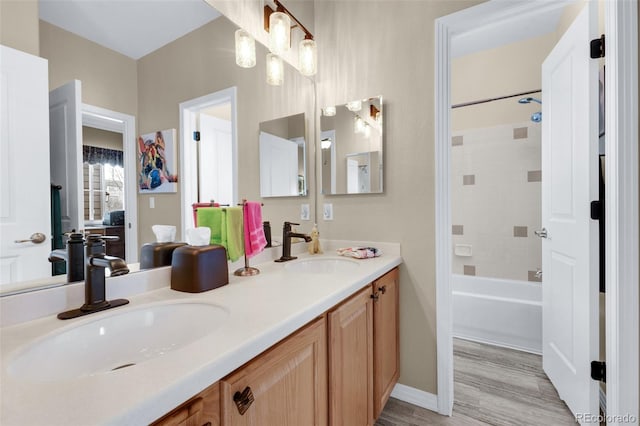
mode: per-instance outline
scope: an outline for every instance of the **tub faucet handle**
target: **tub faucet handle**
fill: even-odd
[[[548,233],[547,229],[543,227],[543,228],[539,230],[535,230],[534,233],[537,236],[541,238],[548,238]]]

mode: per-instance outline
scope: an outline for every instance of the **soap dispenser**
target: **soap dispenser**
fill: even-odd
[[[320,246],[319,236],[319,232],[317,228],[317,224],[314,224],[314,226],[310,234],[311,238],[311,242],[309,242],[308,249],[309,253],[312,254],[322,254],[322,250]]]

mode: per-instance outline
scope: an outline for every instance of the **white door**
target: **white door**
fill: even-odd
[[[204,114],[200,114],[200,135],[198,164],[199,176],[199,201],[206,202],[213,200],[224,205],[233,205],[233,154],[231,121]]]
[[[589,58],[589,40],[595,37],[592,31],[595,27],[594,16],[587,5],[544,62],[542,68],[542,223],[548,235],[542,241],[543,299],[543,367],[559,394],[574,414],[598,414],[598,383],[590,378],[590,361],[598,359],[598,233],[597,222],[590,219],[590,202],[598,198],[597,164],[598,158],[597,61]]]
[[[61,196],[62,233],[84,229],[82,159],[82,120],[81,81],[74,80],[50,92],[49,99],[50,154],[51,182],[62,186]]]
[[[49,134],[47,108],[48,96],[48,65],[46,60],[5,46],[0,46],[0,237],[0,284],[36,279],[51,276],[51,266],[47,259],[51,247],[49,160]],[[38,244],[30,242],[15,243],[16,240],[25,240],[35,233],[43,233],[47,240]]]

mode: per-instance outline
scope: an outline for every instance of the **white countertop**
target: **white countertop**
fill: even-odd
[[[269,261],[255,265],[262,273],[252,277],[237,277],[233,275],[237,262],[229,266],[230,284],[208,292],[193,294],[170,290],[167,271],[140,272],[134,275],[141,281],[162,277],[161,288],[128,297],[131,304],[108,311],[137,309],[146,304],[166,301],[185,300],[212,303],[228,309],[229,315],[222,324],[205,337],[185,347],[127,368],[97,375],[46,383],[34,383],[8,374],[7,367],[14,353],[38,338],[72,324],[89,321],[95,314],[65,322],[52,315],[0,328],[1,383],[0,388],[0,422],[3,426],[48,425],[86,425],[101,424],[130,425],[147,424],[157,419],[237,368],[402,262],[399,243],[367,243],[382,249],[382,257],[359,260],[359,268],[340,274],[301,274],[283,270],[286,264]],[[333,249],[325,249],[326,254],[312,256],[302,253],[299,258],[335,257],[335,247],[362,245],[362,243],[322,242]],[[22,309],[29,309],[27,295],[10,296],[21,297]],[[4,314],[4,324],[10,323]]]

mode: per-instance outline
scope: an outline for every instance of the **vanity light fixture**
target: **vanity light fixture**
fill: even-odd
[[[284,6],[279,0],[273,0],[276,6],[275,12],[269,5],[264,5],[264,25],[265,29],[269,34],[271,52],[280,55],[288,51],[291,46],[291,28],[298,28],[304,32],[304,39],[300,41],[298,53],[299,67],[300,73],[305,76],[314,76],[317,72],[317,46],[312,33],[306,29],[302,23],[288,10]],[[294,26],[290,26],[293,20]]]
[[[362,108],[362,102],[359,100],[354,100],[356,101],[351,101],[346,104],[347,108],[349,111],[356,112],[360,111]]]
[[[304,39],[300,42],[299,47],[299,61],[300,73],[305,76],[314,76],[317,72],[317,47],[316,43],[313,39],[306,35]]]
[[[321,149],[330,149],[332,144],[332,140],[328,138],[321,140]]]
[[[371,127],[369,124],[365,123],[363,133],[365,137],[365,138],[369,138],[371,134]]]
[[[354,132],[357,133],[364,133],[365,131],[365,122],[361,117],[356,115],[355,117],[354,124]]]
[[[256,56],[255,41],[248,32],[243,29],[238,29],[235,33],[235,42],[236,64],[241,67],[246,68],[253,68],[256,64]]]
[[[266,58],[266,77],[268,85],[278,86],[282,85],[283,81],[284,68],[282,59],[278,56],[272,53],[267,53]]]
[[[336,107],[334,106],[328,106],[323,109],[323,115],[328,117],[335,116],[336,114]]]
[[[272,13],[269,17],[270,50],[276,54],[281,54],[288,51],[290,49],[291,41],[291,19],[287,14],[279,10]]]

